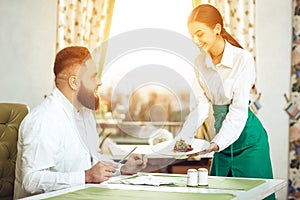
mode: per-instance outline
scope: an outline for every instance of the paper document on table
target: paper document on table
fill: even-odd
[[[125,179],[120,181],[125,184],[140,185],[152,185],[152,186],[167,185],[173,184],[175,183],[173,179],[169,177],[160,177],[149,175],[147,176],[142,176],[132,179]]]

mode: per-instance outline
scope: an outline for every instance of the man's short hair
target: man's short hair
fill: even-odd
[[[70,69],[75,67],[77,66],[81,66],[87,59],[91,57],[91,55],[89,51],[86,47],[78,46],[70,46],[72,47],[67,47],[59,51],[56,55],[54,66],[54,73],[56,78],[60,73],[65,72],[67,73]]]

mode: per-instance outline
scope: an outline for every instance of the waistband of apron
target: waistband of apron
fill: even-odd
[[[221,105],[217,105],[213,104],[212,106],[214,111],[217,112],[225,113],[229,112],[229,108],[230,104]],[[252,101],[249,101],[249,106],[251,102]]]
[[[226,114],[229,110],[229,108],[230,104],[222,105],[214,105],[213,103],[212,107],[213,105],[213,110],[216,112],[226,112]]]

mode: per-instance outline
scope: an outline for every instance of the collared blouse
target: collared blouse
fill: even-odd
[[[197,130],[208,116],[210,105],[230,105],[229,110],[218,134],[210,141],[216,143],[219,147],[219,151],[221,151],[236,141],[239,137],[246,123],[248,115],[248,109],[250,97],[250,92],[252,87],[255,82],[255,69],[253,56],[247,51],[232,45],[226,41],[225,43],[225,47],[221,62],[216,65],[214,65],[210,56],[206,53],[202,52],[197,58],[195,64],[195,68],[196,80],[198,84],[197,89],[196,105],[190,113],[181,130],[177,137],[191,139]]]

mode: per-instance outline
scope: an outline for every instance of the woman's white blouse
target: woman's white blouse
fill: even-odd
[[[229,105],[229,111],[218,134],[213,139],[211,142],[215,142],[219,147],[219,151],[221,151],[236,141],[239,137],[246,123],[248,115],[248,109],[251,89],[255,81],[255,70],[254,61],[252,55],[244,49],[238,48],[226,42],[222,59],[220,63],[216,65],[214,65],[209,55],[203,52],[196,58],[195,68],[196,80],[198,84],[197,90],[197,102],[195,108],[190,113],[181,131],[176,138],[192,139],[196,131],[208,116],[210,104],[215,105]]]

